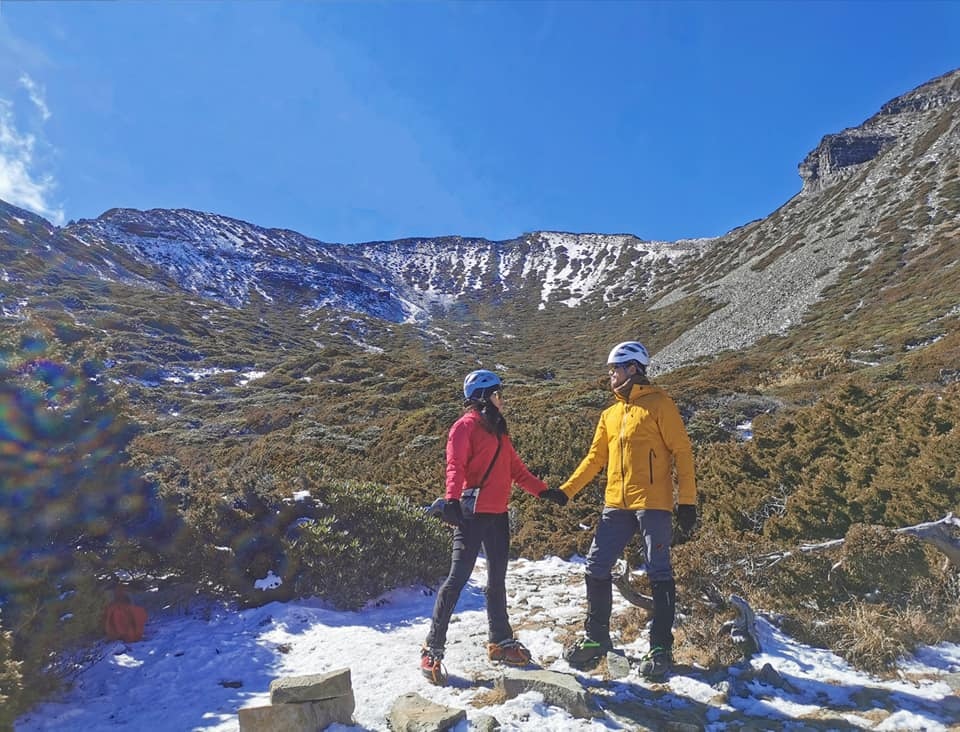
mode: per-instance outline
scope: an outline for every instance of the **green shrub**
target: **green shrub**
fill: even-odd
[[[20,668],[22,664],[13,654],[13,640],[12,633],[4,629],[0,622],[0,729],[12,729],[15,718],[24,707],[21,702],[21,695],[23,688]]]
[[[24,682],[24,692],[17,700],[25,708],[61,689],[73,670],[71,660],[75,651],[90,645],[103,634],[102,613],[106,604],[104,564],[98,555],[86,554],[74,558],[70,573],[65,574],[59,569],[58,574],[38,573],[21,583],[8,607],[18,620],[13,629],[14,649],[17,657],[23,661],[20,667]]]
[[[905,534],[899,534],[886,527],[855,524],[848,530],[841,552],[841,563],[835,580],[855,596],[868,597],[881,594],[886,602],[896,605],[907,599],[918,582],[930,574],[923,546],[920,540]]]
[[[289,542],[286,551],[297,568],[294,579],[297,596],[316,595],[340,608],[355,609],[388,590],[417,583],[431,584],[443,576],[449,564],[449,533],[442,523],[431,517],[405,499],[391,493],[381,486],[363,483],[346,483],[326,487],[322,492],[322,501],[332,509],[329,514],[305,526],[298,537]]]
[[[126,464],[126,447],[135,430],[102,386],[95,364],[66,365],[37,340],[15,354],[8,354],[0,373],[0,561],[0,599],[6,625],[11,629],[15,657],[24,662],[21,671],[32,694],[57,680],[36,678],[58,669],[48,660],[72,644],[86,640],[96,627],[97,608],[89,607],[90,592],[79,590],[121,566],[121,547],[135,543],[156,564],[168,557],[160,543],[175,523],[148,483]]]

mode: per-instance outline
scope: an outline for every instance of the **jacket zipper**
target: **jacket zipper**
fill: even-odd
[[[626,492],[626,477],[624,464],[625,446],[625,426],[626,428],[629,405],[628,403],[624,403],[623,413],[621,421],[619,434],[620,454],[621,490],[621,503],[623,508],[627,509]]]
[[[649,467],[649,474],[650,484],[653,485],[654,481],[654,460],[656,456],[654,449],[650,449],[648,457]]]

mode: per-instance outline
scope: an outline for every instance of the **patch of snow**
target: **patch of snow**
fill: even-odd
[[[171,610],[150,615],[144,640],[138,643],[106,642],[77,667],[74,682],[57,700],[41,705],[16,721],[17,732],[63,729],[110,732],[119,728],[167,731],[237,732],[239,708],[268,704],[271,680],[350,668],[355,701],[355,726],[336,725],[338,732],[386,732],[389,709],[399,696],[413,691],[434,702],[466,710],[468,720],[453,729],[464,732],[479,713],[495,716],[506,730],[517,732],[607,732],[637,728],[617,723],[614,718],[576,719],[535,692],[489,703],[489,683],[499,672],[486,659],[487,622],[485,604],[486,564],[481,558],[459,601],[450,629],[444,662],[455,683],[444,687],[430,686],[419,672],[419,650],[428,631],[435,597],[434,590],[421,586],[391,590],[358,612],[338,611],[317,600],[274,603],[251,609],[206,608],[186,617]],[[616,681],[572,670],[560,656],[570,628],[581,624],[585,607],[582,559],[567,562],[555,557],[539,561],[511,560],[507,576],[508,606],[517,636],[549,670],[572,675],[598,698],[610,702],[654,705],[662,709],[705,707],[705,732],[731,730],[731,719],[753,729],[803,727],[817,711],[854,728],[948,730],[960,725],[960,711],[950,686],[937,678],[960,667],[960,645],[946,644],[919,651],[903,668],[929,678],[916,682],[877,679],[856,671],[829,651],[801,645],[759,616],[757,626],[763,651],[749,660],[749,668],[731,667],[730,680],[768,664],[788,683],[784,689],[767,686],[758,672],[739,683],[742,693],[722,694],[699,673],[679,670],[661,685],[645,681],[632,663],[628,677]],[[648,649],[645,637],[622,646],[629,659],[636,659]],[[618,615],[632,607],[615,594],[613,624],[616,630]],[[224,678],[240,684],[223,685]],[[484,706],[474,706],[484,696]]]
[[[243,386],[247,385],[251,381],[265,377],[268,372],[260,371],[249,371],[241,374],[237,382],[239,385]]]
[[[282,578],[278,576],[269,570],[267,576],[254,582],[254,588],[260,590],[267,590],[274,589],[282,585]]]

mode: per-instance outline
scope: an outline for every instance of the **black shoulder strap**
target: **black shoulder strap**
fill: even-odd
[[[501,435],[497,435],[497,447],[494,455],[488,467],[480,481],[479,486],[481,487],[489,475],[495,463],[499,453],[501,446]]]

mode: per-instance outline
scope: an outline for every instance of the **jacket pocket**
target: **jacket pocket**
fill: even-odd
[[[655,451],[652,449],[650,449],[648,454],[649,476],[649,481],[652,486],[654,482],[654,461],[656,457]]]

